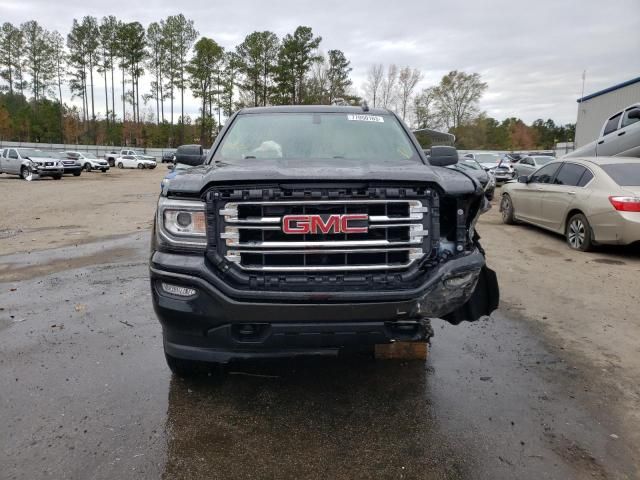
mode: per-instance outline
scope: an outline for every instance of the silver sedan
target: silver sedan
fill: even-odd
[[[500,208],[504,223],[512,224],[519,220],[565,235],[568,245],[573,249],[586,251],[596,244],[614,244],[623,245],[640,241],[640,161],[636,158],[610,157],[571,159],[552,162],[535,171],[532,175],[519,177],[517,182],[509,182],[503,187]]]

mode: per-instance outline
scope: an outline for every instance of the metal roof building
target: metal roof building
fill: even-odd
[[[578,104],[578,112],[576,125],[575,146],[580,147],[597,139],[604,123],[610,116],[632,104],[640,102],[640,77],[635,78],[583,97],[577,100]]]

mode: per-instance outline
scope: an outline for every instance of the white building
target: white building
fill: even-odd
[[[596,140],[606,119],[621,110],[632,104],[640,102],[640,77],[638,77],[613,86],[586,96],[577,100],[578,104],[578,112],[576,125],[575,144],[576,148],[583,146],[588,143]]]

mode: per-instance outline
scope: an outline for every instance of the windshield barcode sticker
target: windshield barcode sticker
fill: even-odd
[[[382,116],[362,114],[348,114],[348,117],[347,115],[349,121],[362,121],[369,122],[384,123],[384,120]]]

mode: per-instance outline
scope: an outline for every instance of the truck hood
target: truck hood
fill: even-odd
[[[180,172],[170,182],[169,193],[195,194],[201,193],[212,184],[318,182],[322,181],[345,182],[380,182],[435,183],[450,194],[471,193],[478,188],[477,183],[464,173],[446,168],[430,166],[412,161],[376,162],[368,162],[348,160],[328,160],[254,159],[223,162],[195,167]]]

